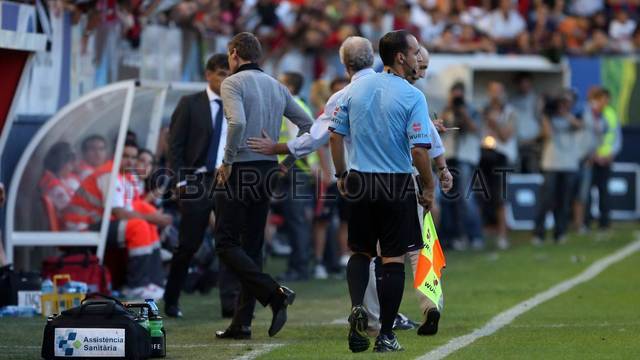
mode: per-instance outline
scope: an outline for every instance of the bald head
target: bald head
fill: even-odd
[[[420,50],[418,59],[417,64],[417,71],[413,74],[406,78],[411,84],[415,84],[418,80],[424,78],[426,75],[426,71],[428,67],[429,63],[429,52],[425,47],[421,47]]]
[[[372,45],[368,39],[356,36],[350,36],[343,42],[339,50],[340,59],[347,69],[347,71],[351,76],[359,71],[373,66],[374,56]]]
[[[420,78],[424,78],[426,75],[426,71],[429,65],[430,57],[430,55],[428,51],[425,47],[421,47],[420,52],[420,57],[418,63],[418,68],[417,77]]]

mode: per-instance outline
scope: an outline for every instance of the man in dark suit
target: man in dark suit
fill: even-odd
[[[224,117],[220,91],[221,82],[229,75],[229,66],[226,54],[216,54],[209,59],[206,65],[205,75],[208,85],[205,91],[182,97],[172,116],[169,137],[170,150],[169,154],[171,167],[177,179],[176,187],[180,206],[181,220],[179,228],[179,245],[173,257],[164,296],[165,304],[165,313],[170,317],[182,317],[178,303],[179,296],[188,271],[188,268],[194,254],[200,247],[214,206],[213,198],[209,194],[214,182],[216,168],[220,165],[226,142],[227,123]],[[235,299],[233,285],[229,286],[222,284],[228,292],[221,294],[223,306],[223,315],[232,316]],[[223,269],[223,281],[229,278]]]

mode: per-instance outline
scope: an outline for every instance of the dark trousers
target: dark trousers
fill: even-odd
[[[504,204],[506,195],[503,191],[505,184],[503,184],[503,178],[500,172],[506,168],[508,164],[506,156],[492,149],[482,149],[479,167],[482,173],[484,184],[478,182],[475,186],[483,186],[483,192],[477,195],[481,196],[480,202],[484,224],[498,224],[498,217],[497,209]]]
[[[217,217],[214,235],[216,242],[216,251],[221,261],[237,278],[241,284],[241,288],[232,326],[250,326],[255,308],[256,299],[264,306],[268,305],[272,297],[279,289],[279,284],[270,276],[262,272],[263,261],[262,257],[264,240],[264,233],[269,206],[272,186],[268,185],[277,178],[277,163],[272,161],[252,161],[233,164],[230,177],[224,189],[216,188],[216,213]]]
[[[609,197],[608,184],[611,174],[611,165],[602,166],[594,163],[592,173],[592,182],[589,188],[590,190],[593,186],[597,187],[598,192],[599,208],[600,217],[599,220],[599,227],[604,229],[610,227],[610,212]],[[591,210],[591,192],[589,189],[585,221],[588,228],[592,220]]]
[[[105,252],[104,264],[109,270],[111,274],[113,288],[119,289],[126,285],[129,289],[148,285],[152,283],[162,287],[165,277],[159,247],[154,249],[149,254],[139,254],[135,256],[130,255],[126,246],[125,232],[127,224],[126,220],[111,220],[107,232],[107,240]],[[89,226],[93,231],[99,231],[99,223]]]
[[[226,314],[232,314],[234,313],[239,296],[240,288],[240,284],[236,277],[224,264],[220,263],[219,269],[218,282],[221,309],[223,316]]]
[[[474,187],[475,173],[477,167],[467,162],[466,161],[449,161],[449,165],[454,177],[454,191],[447,194],[443,194],[440,201],[442,214],[441,219],[441,226],[443,230],[443,238],[455,239],[463,235],[467,235],[470,242],[483,242],[482,221],[480,210],[473,191]]]
[[[529,143],[520,145],[518,151],[520,162],[520,173],[538,173],[540,169],[539,170],[540,158],[540,145],[536,142],[532,142],[534,143]]]
[[[213,174],[206,174],[200,176],[196,181],[199,186],[190,183],[187,190],[180,195],[179,208],[181,219],[179,227],[179,243],[171,262],[171,266],[165,290],[164,300],[167,305],[177,305],[182,287],[186,278],[189,266],[195,253],[200,247],[203,241],[206,229],[209,224],[210,215],[214,208],[214,203],[212,195],[210,193],[214,179]]]
[[[554,220],[554,239],[558,240],[566,233],[568,222],[571,197],[571,191],[569,191],[574,181],[575,173],[562,171],[553,171],[544,173],[544,183],[541,192],[541,201],[538,207],[535,219],[535,226],[534,235],[543,239],[545,232],[545,221],[547,212],[553,210]]]
[[[294,168],[287,173],[287,177],[283,179],[281,186],[282,196],[284,196],[283,207],[283,214],[285,218],[285,228],[288,239],[292,249],[288,262],[288,271],[296,273],[303,277],[307,277],[309,273],[310,256],[312,247],[311,235],[312,231],[310,218],[307,215],[310,211],[313,199],[313,192],[310,181],[310,176],[301,170]]]

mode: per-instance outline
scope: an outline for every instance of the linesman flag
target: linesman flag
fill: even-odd
[[[418,289],[423,293],[437,306],[438,310],[441,310],[442,304],[441,269],[446,266],[445,258],[436,232],[435,227],[431,213],[427,212],[424,218],[422,239],[424,246],[419,255],[414,281],[414,288]]]

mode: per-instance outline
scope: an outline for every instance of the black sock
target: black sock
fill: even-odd
[[[374,259],[374,263],[376,286],[377,294],[379,302],[380,304],[380,299],[382,294],[381,289],[382,284],[383,270],[382,266],[383,266],[381,257],[377,257]]]
[[[347,265],[347,278],[350,296],[351,298],[352,306],[362,305],[369,278],[369,269],[370,259],[365,255],[357,253],[351,256]]]
[[[400,263],[387,263],[382,266],[383,270],[383,277],[381,283],[380,312],[381,329],[379,333],[386,335],[391,335],[394,321],[399,309],[403,294],[405,281],[404,264]]]

